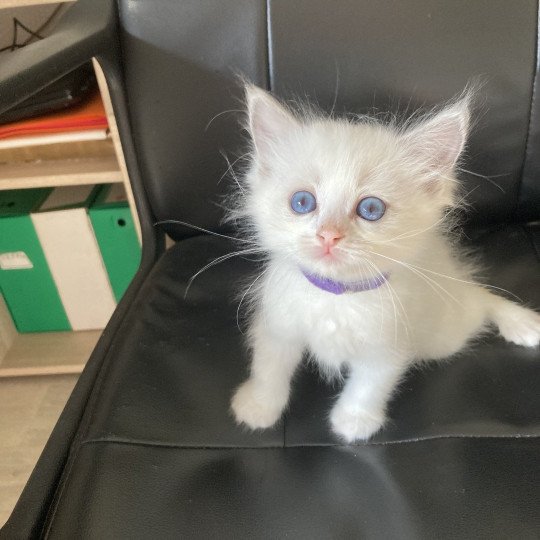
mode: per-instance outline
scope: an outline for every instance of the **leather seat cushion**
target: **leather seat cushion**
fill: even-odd
[[[538,350],[517,347],[491,335],[451,360],[411,370],[389,407],[390,424],[369,443],[345,447],[328,429],[327,416],[340,385],[327,383],[305,364],[295,378],[290,408],[276,428],[254,433],[235,425],[228,407],[233,390],[248,374],[248,358],[242,333],[245,329],[242,306],[237,321],[238,285],[257,269],[254,263],[236,256],[198,275],[185,295],[189,278],[210,261],[235,249],[229,241],[205,235],[180,241],[159,259],[118,331],[95,388],[49,520],[51,538],[69,531],[72,537],[179,537],[183,535],[254,537],[340,537],[386,531],[386,537],[444,537],[445,526],[456,537],[468,527],[497,536],[505,529],[530,534],[538,516],[534,509],[539,493],[540,371]],[[510,290],[531,306],[540,308],[540,224],[525,226],[514,225],[476,232],[473,239],[491,273],[486,282]]]

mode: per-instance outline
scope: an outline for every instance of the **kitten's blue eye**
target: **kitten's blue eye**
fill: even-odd
[[[384,202],[380,199],[376,197],[366,197],[360,201],[357,207],[356,211],[359,216],[369,221],[376,221],[380,219],[384,214],[386,210],[386,206]]]
[[[303,214],[313,212],[316,208],[316,200],[314,195],[307,191],[299,191],[292,195],[290,203],[291,207],[294,212]]]

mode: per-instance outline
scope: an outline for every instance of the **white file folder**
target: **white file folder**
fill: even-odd
[[[69,321],[73,330],[103,329],[114,311],[116,304],[87,210],[95,195],[94,186],[73,186],[55,188],[37,211],[31,215],[34,226]]]

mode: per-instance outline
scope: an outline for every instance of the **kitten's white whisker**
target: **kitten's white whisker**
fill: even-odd
[[[280,265],[275,265],[273,270],[267,277],[267,282],[269,285],[280,267]],[[267,313],[263,305],[263,309],[261,310],[265,326],[267,326]],[[289,260],[287,259],[291,259],[294,254],[293,252],[289,252],[284,254],[283,262]]]
[[[383,337],[382,336],[384,323],[384,314],[385,308],[382,296],[381,287],[377,288],[379,299],[380,308],[381,314],[381,320],[379,330],[379,338]],[[371,276],[375,279],[382,274],[381,273],[374,263],[366,259],[365,258],[365,263],[372,268]],[[396,337],[396,342],[397,339],[396,316],[393,317],[395,322],[394,327],[394,333]],[[394,316],[395,314],[395,304],[394,306]]]
[[[387,281],[386,282],[389,287],[389,296],[393,305],[394,313],[394,325],[395,345],[397,346],[397,320],[398,314],[405,331],[408,339],[409,337],[409,324],[410,324],[406,310],[395,288]],[[364,255],[362,261],[370,266],[375,272],[372,277],[380,276],[384,273],[380,269],[374,262],[369,260],[366,256],[368,252],[359,248],[354,250],[341,247],[340,250],[351,257],[355,256],[354,261],[358,255]],[[395,305],[394,296],[399,304],[401,310],[401,314]],[[380,287],[379,289],[379,294],[381,294]]]
[[[405,263],[380,254],[376,252],[370,251],[370,253],[383,257],[408,267],[413,268],[419,271],[426,272],[436,275],[440,277],[467,284],[475,286],[480,286],[485,288],[497,290],[505,293],[511,296],[521,303],[524,301],[519,297],[510,291],[506,289],[499,287],[487,284],[480,283],[468,280],[458,278],[435,271],[430,269],[417,266],[410,263]],[[442,288],[441,285],[434,281],[438,285]]]
[[[446,294],[459,305],[461,304],[450,292],[437,282],[431,278],[422,273],[419,268],[404,262],[376,252],[374,251],[369,251],[369,253],[373,254],[392,261],[408,269],[422,279],[431,286],[431,287],[446,304],[447,300],[435,289],[435,285],[437,287]]]
[[[414,237],[429,231],[435,228],[446,220],[447,216],[445,215],[440,219],[427,228],[420,230],[415,230],[408,233],[403,233],[397,236],[387,240],[377,241],[372,241],[372,243],[383,244],[394,242],[397,240],[402,240]]]
[[[501,186],[491,179],[494,177],[501,177],[508,176],[508,173],[505,173],[497,175],[493,175],[493,177],[490,177],[476,173],[472,171],[467,170],[461,167],[457,167],[458,170],[463,172],[486,180],[499,189],[502,193],[506,193],[506,192],[502,186]]]
[[[259,250],[248,249],[226,254],[218,257],[207,264],[195,273],[188,281],[184,295],[184,299],[186,298],[189,290],[194,280],[202,273],[208,269],[230,258],[242,255],[249,253],[254,253]]]
[[[405,263],[402,263],[403,266],[407,268],[412,272],[425,281],[432,289],[441,299],[446,305],[450,305],[448,301],[439,291],[439,290],[443,292],[459,306],[461,307],[463,305],[450,292],[435,280],[425,275],[424,273]]]
[[[239,242],[246,243],[253,245],[257,245],[256,242],[245,239],[230,236],[215,232],[180,220],[167,219],[154,222],[154,226],[165,224],[177,224],[191,228],[214,236],[223,238],[228,239]]]
[[[331,118],[333,114],[337,103],[338,94],[340,78],[339,71],[339,67],[337,63],[337,60],[335,60],[336,76],[336,82],[334,96],[332,106],[329,115]]]
[[[435,228],[442,223],[448,219],[448,213],[446,213],[438,220],[430,226],[424,229],[420,230],[416,230],[407,232],[386,240],[372,241],[372,243],[380,244],[384,244],[393,242],[397,240],[401,240],[411,238],[418,235],[429,231]],[[464,195],[455,203],[456,207],[462,204],[470,194],[474,192],[479,186],[476,186]]]
[[[401,311],[402,315],[400,315],[401,321],[407,337],[408,342],[410,338],[409,331],[410,321],[406,310],[403,304],[399,295],[396,290],[393,286],[389,280],[387,284],[391,292],[395,297],[399,304]],[[397,347],[397,342],[396,345]]]
[[[229,110],[226,110],[216,114],[216,115],[212,117],[208,123],[206,125],[204,129],[204,132],[206,132],[214,120],[215,120],[221,116],[228,113],[235,113],[233,112],[240,113],[244,113],[245,111],[237,109],[233,109]]]
[[[240,310],[243,302],[246,297],[257,281],[262,277],[268,272],[269,268],[268,267],[262,271],[251,283],[244,293],[243,294],[239,303],[236,312],[236,323],[239,330],[243,335],[245,333],[241,330],[239,320]]]
[[[383,296],[382,292],[381,287],[378,287],[377,290],[379,299],[380,313],[380,317],[381,319],[379,329],[379,339],[382,339],[383,332],[384,326],[384,314],[385,308],[383,300]],[[377,276],[377,274],[375,271],[373,276],[375,280]]]
[[[408,317],[407,312],[397,292],[389,280],[385,283],[389,288],[390,294],[395,297],[399,304],[402,314],[400,316],[401,322],[406,333],[408,340],[409,338],[409,326],[410,322]],[[372,261],[366,259],[366,263],[367,262],[373,265],[376,271],[380,276],[382,273],[378,266]],[[397,338],[396,340],[396,347],[397,345]]]
[[[222,150],[220,153],[227,163],[228,167],[227,169],[218,180],[217,184],[219,184],[228,173],[230,173],[233,179],[243,195],[245,196],[245,190],[241,185],[234,171],[233,167],[236,163],[250,154],[249,152],[241,155],[237,158],[231,163],[226,155]]]
[[[408,238],[412,238],[419,235],[429,231],[433,229],[448,219],[448,215],[452,210],[445,214],[433,224],[426,228],[421,230],[417,230],[406,232],[394,237],[387,240],[373,240],[368,243],[372,244],[385,244],[394,242],[397,240],[404,240]],[[479,186],[476,186],[463,195],[455,204],[457,208],[465,201],[470,194],[477,190]]]
[[[444,278],[463,283],[473,285],[480,286],[485,288],[497,290],[505,293],[511,296],[519,302],[523,303],[522,299],[510,291],[506,289],[492,285],[474,282],[457,278],[428,269],[418,267],[414,267],[427,272],[428,272],[438,276]]]

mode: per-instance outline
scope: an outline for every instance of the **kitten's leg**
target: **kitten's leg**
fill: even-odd
[[[252,331],[253,343],[253,354],[250,378],[243,383],[237,390],[232,400],[232,410],[238,423],[243,423],[253,429],[270,427],[279,419],[288,401],[292,376],[302,357],[302,345],[292,344],[269,335],[263,325],[257,323]]]
[[[530,309],[521,306],[496,295],[490,293],[488,315],[490,321],[497,325],[500,333],[506,340],[523,346],[534,347],[540,343],[540,314]]]
[[[406,362],[389,361],[391,352],[385,357],[384,352],[380,351],[368,361],[360,361],[351,364],[351,371],[343,390],[330,414],[330,420],[333,431],[347,442],[352,442],[360,439],[365,440],[377,432],[384,425],[386,405],[408,366]]]

